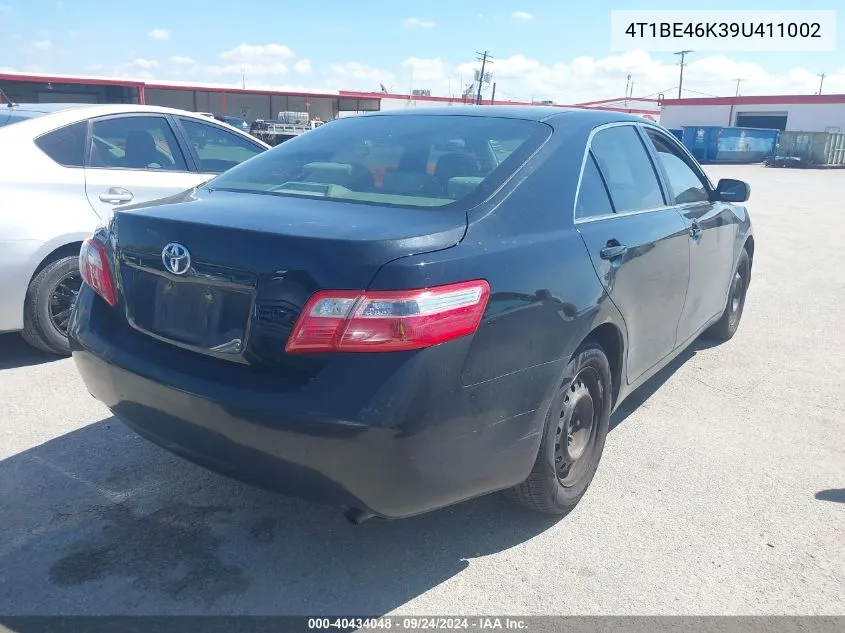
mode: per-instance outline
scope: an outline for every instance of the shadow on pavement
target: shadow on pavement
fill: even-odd
[[[845,503],[845,489],[829,489],[820,491],[815,494],[815,498],[818,500],[827,501],[837,503]]]
[[[0,335],[0,370],[36,365],[61,360],[62,357],[46,353],[34,348],[24,341],[22,337],[16,333]]]
[[[610,432],[621,424],[663,386],[683,365],[694,357],[699,352],[718,346],[720,342],[701,339],[697,339],[676,358],[631,394],[618,408],[611,417],[609,428]]]
[[[356,528],[345,521],[339,508],[308,503],[253,488],[208,472],[146,442],[112,416],[0,462],[0,612],[7,615],[102,614],[151,615],[299,615],[341,613],[349,616],[382,614],[395,609],[462,572],[472,559],[507,550],[538,536],[561,520],[528,512],[494,494],[415,518],[392,522],[372,520]],[[615,428],[650,397],[683,364],[710,344],[697,342],[633,394],[612,417],[611,428]],[[829,491],[840,501],[842,491]]]
[[[306,503],[242,485],[185,462],[141,439],[112,417],[0,461],[0,612],[7,615],[100,614],[315,614],[331,612],[352,615],[381,614],[400,606],[463,571],[471,559],[499,552],[523,543],[555,525],[556,519],[530,513],[493,495],[416,518],[392,522],[372,520],[356,528],[343,519],[340,509]]]

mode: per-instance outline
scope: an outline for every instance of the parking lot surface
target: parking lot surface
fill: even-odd
[[[845,171],[777,170],[756,166],[708,167],[711,178],[732,177],[749,181],[753,190],[749,205],[757,235],[754,269],[743,320],[735,339],[717,347],[698,343],[631,397],[615,415],[600,468],[587,495],[572,514],[558,521],[524,512],[493,495],[413,519],[348,525],[337,508],[314,505],[247,487],[190,465],[137,437],[87,394],[70,359],[55,360],[29,350],[16,335],[0,335],[0,614],[460,614],[844,614],[845,594],[845,273],[840,250],[845,242]]]

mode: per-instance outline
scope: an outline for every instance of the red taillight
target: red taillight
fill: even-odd
[[[107,261],[106,253],[103,244],[93,237],[85,240],[82,245],[79,256],[79,267],[83,280],[87,284],[111,306],[116,306],[117,298],[115,287]]]
[[[379,352],[413,350],[438,344],[475,332],[486,307],[490,292],[488,282],[480,280],[418,290],[354,292],[346,291],[319,291],[306,303],[287,342],[286,351],[304,353],[347,352]]]

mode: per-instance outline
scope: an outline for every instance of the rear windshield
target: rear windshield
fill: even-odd
[[[469,207],[483,200],[501,186],[550,135],[551,128],[540,122],[518,119],[452,115],[421,115],[383,116],[375,115],[336,120],[309,131],[231,169],[207,184],[211,189],[276,195],[309,196],[343,201],[411,207]]]
[[[0,127],[13,123],[38,117],[43,115],[43,113],[27,111],[12,111],[11,113],[0,111]]]

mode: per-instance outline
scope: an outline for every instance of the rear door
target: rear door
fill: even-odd
[[[175,117],[193,155],[193,159],[199,172],[205,175],[204,180],[221,173],[263,152],[267,149],[258,143],[216,124],[203,122],[187,117]]]
[[[86,167],[86,191],[89,202],[102,219],[108,218],[115,205],[144,202],[169,196],[198,185],[208,178],[192,170],[166,115],[132,114],[97,118],[91,120]]]
[[[663,175],[672,201],[684,219],[688,230],[690,247],[690,278],[685,304],[678,327],[677,343],[681,344],[697,333],[711,319],[723,311],[733,270],[733,257],[737,220],[728,203],[711,202],[712,187],[702,170],[680,145],[672,137],[651,126],[642,126]]]
[[[667,203],[656,171],[638,128],[633,123],[604,126],[594,132],[584,165],[576,203],[575,224],[584,241],[597,273],[610,297],[622,315],[628,331],[629,344],[627,365],[629,383],[634,381],[674,350],[678,323],[682,312],[689,276],[689,247],[686,226],[680,214]]]

